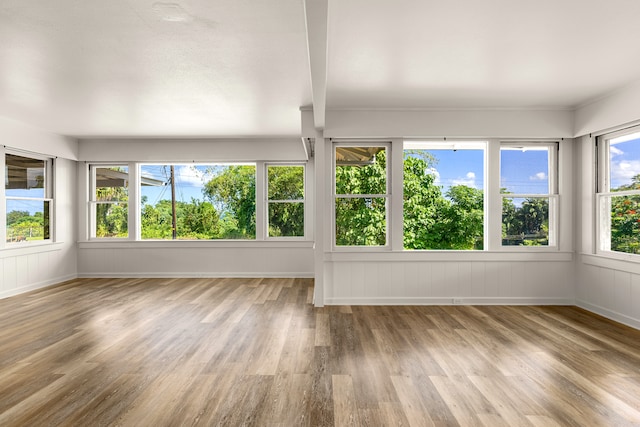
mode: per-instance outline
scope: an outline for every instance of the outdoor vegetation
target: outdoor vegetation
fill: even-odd
[[[627,253],[640,254],[640,195],[626,195],[622,196],[610,196],[611,228],[611,250]],[[615,192],[635,190],[640,190],[640,175],[635,175],[630,184],[619,186],[611,191]]]

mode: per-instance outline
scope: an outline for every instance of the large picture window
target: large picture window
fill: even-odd
[[[304,170],[304,165],[280,165],[268,164],[267,169],[267,203],[268,237],[303,237],[305,225],[304,220],[305,189]]]
[[[356,145],[336,144],[334,148],[335,179],[334,183],[335,246],[387,246],[387,208],[389,195],[388,188],[388,170],[387,163],[389,146],[376,144],[368,145],[362,144]]]
[[[599,250],[632,254],[640,254],[640,126],[624,131],[608,134],[598,138],[598,193],[597,197],[598,209],[598,242]]]
[[[404,143],[403,169],[403,189],[404,197],[403,210],[404,248],[426,250],[482,250],[484,245],[484,188],[485,142],[429,142],[409,141]]]
[[[140,168],[140,181],[141,208],[140,222],[142,239],[180,240],[245,239],[256,239],[256,164],[142,164]]]
[[[557,189],[556,176],[557,153],[558,149],[557,143],[502,143],[500,153],[500,181],[502,204],[502,246],[555,246],[556,234]]]
[[[53,194],[52,189],[52,160],[9,153],[5,153],[5,185],[6,215],[6,240],[8,244],[38,241],[46,241],[51,239]]]

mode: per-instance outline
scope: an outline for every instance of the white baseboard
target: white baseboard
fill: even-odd
[[[270,272],[266,273],[226,272],[185,273],[183,272],[178,273],[174,272],[154,272],[152,273],[149,272],[145,273],[79,273],[78,278],[314,278],[313,272]]]
[[[1,299],[21,294],[35,290],[58,284],[67,281],[72,280],[77,278],[78,276],[74,274],[58,277],[20,287],[0,292],[0,299]]]
[[[575,305],[579,307],[607,318],[626,325],[636,329],[640,329],[640,320],[617,312],[612,310],[607,309],[600,306],[589,303],[581,300],[577,300]]]
[[[567,298],[529,298],[507,297],[502,298],[484,297],[419,297],[415,298],[399,297],[342,297],[340,298],[325,298],[324,305],[566,305],[570,306],[575,305],[575,300]]]

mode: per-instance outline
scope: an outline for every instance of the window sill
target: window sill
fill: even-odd
[[[552,261],[559,262],[568,262],[573,260],[573,252],[561,252],[555,250],[542,251],[538,250],[529,252],[521,251],[456,251],[405,251],[383,252],[331,252],[325,254],[325,261],[342,262],[423,262],[427,261],[448,262],[474,261],[483,262],[506,262],[519,261],[542,262]]]
[[[13,244],[10,246],[6,246],[0,250],[0,259],[40,253],[57,251],[61,250],[64,244],[63,242],[40,242],[36,243],[21,243]]]
[[[194,240],[192,241],[180,240],[173,241],[169,240],[149,240],[143,241],[117,240],[105,240],[101,241],[95,240],[78,242],[79,249],[103,249],[107,248],[112,249],[152,249],[203,248],[313,248],[315,242],[311,241],[291,240],[293,241],[275,240],[260,241],[254,240],[220,240],[214,241]]]
[[[609,253],[599,253],[595,254],[589,253],[580,253],[582,263],[589,265],[628,272],[636,274],[640,274],[640,255]]]

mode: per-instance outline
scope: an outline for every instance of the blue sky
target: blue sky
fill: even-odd
[[[509,192],[523,194],[543,194],[548,193],[549,180],[548,159],[548,150],[501,150],[501,187],[505,187]],[[474,150],[460,149],[456,150],[448,149],[439,150],[430,149],[425,150],[438,159],[431,172],[436,178],[435,183],[442,187],[443,194],[453,185],[466,185],[474,188],[483,189],[484,185],[484,152],[478,149]]]
[[[640,133],[629,135],[623,137],[612,139],[610,142],[609,152],[610,156],[610,188],[614,189],[622,185],[631,184],[633,176],[640,174]]]

